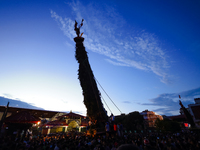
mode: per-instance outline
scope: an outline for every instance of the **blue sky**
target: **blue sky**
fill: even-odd
[[[0,104],[6,106],[6,100],[10,99],[27,103],[37,107],[49,110],[62,111],[72,111],[84,114],[87,112],[83,102],[82,90],[79,83],[77,72],[78,68],[78,64],[75,58],[75,45],[73,38],[76,36],[74,30],[74,20],[80,23],[84,17],[84,24],[81,30],[85,39],[84,44],[88,53],[89,61],[95,77],[110,97],[124,114],[134,111],[142,111],[146,109],[157,112],[158,114],[173,115],[179,114],[178,95],[181,95],[184,106],[194,102],[194,98],[200,97],[200,28],[200,2],[196,0],[192,1],[161,1],[157,0],[127,1],[114,0],[97,2],[88,0],[84,1],[58,1],[54,0],[44,1],[24,1],[26,0],[14,1],[8,0],[6,1],[0,1],[0,64],[1,71],[0,76],[0,95],[5,101]],[[121,113],[118,110],[112,103],[100,87],[99,88],[102,96],[115,116]],[[32,107],[18,104],[18,107]],[[111,113],[104,103],[106,110]],[[13,106],[17,106],[16,102]]]

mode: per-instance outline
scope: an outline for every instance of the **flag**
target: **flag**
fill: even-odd
[[[181,98],[181,96],[179,95],[180,100]]]

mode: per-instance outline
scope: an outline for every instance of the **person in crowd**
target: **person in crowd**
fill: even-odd
[[[111,113],[110,119],[112,123],[114,122],[115,118],[115,116]]]
[[[120,123],[118,123],[117,126],[117,135],[120,136],[121,136],[120,131]]]
[[[113,128],[114,131],[113,132],[116,137],[117,134],[117,125],[118,124],[114,123]]]
[[[119,132],[120,130],[120,136],[123,136],[124,135],[123,131],[124,129],[123,128],[123,124],[120,123]]]
[[[106,122],[105,129],[107,138],[108,137],[110,136],[110,126],[109,122]]]

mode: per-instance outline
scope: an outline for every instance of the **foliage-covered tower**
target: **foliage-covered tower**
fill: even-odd
[[[107,114],[104,108],[100,97],[100,93],[97,87],[97,85],[92,71],[89,63],[87,53],[83,44],[84,39],[85,38],[81,37],[83,33],[80,36],[80,28],[83,24],[83,19],[82,22],[80,26],[78,27],[77,28],[77,23],[75,20],[75,28],[74,30],[76,31],[77,37],[73,38],[76,43],[76,52],[75,57],[79,64],[78,77],[79,78],[81,87],[82,87],[84,99],[84,103],[87,109],[87,114],[91,121],[95,123],[95,122],[100,123],[105,123],[108,119]]]

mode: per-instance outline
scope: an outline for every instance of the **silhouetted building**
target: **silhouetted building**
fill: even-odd
[[[194,99],[195,103],[196,104],[189,104],[187,109],[186,107],[187,110],[191,115],[193,119],[195,124],[196,124],[196,127],[200,127],[200,98],[196,98]],[[180,108],[180,115],[172,116],[168,116],[168,118],[174,121],[175,121],[186,124],[188,123],[187,119],[182,108]]]
[[[197,127],[200,126],[200,98],[196,98],[194,99],[195,103],[196,104],[189,104],[188,107],[189,111],[193,118],[194,122],[197,126]]]
[[[23,111],[27,111],[33,115],[40,118],[51,118],[58,113],[60,112],[56,111],[52,111],[44,110],[31,109],[23,108],[13,107],[9,107],[7,114],[6,118],[7,117],[20,112]],[[0,120],[2,117],[3,113],[5,109],[5,106],[0,106]]]

